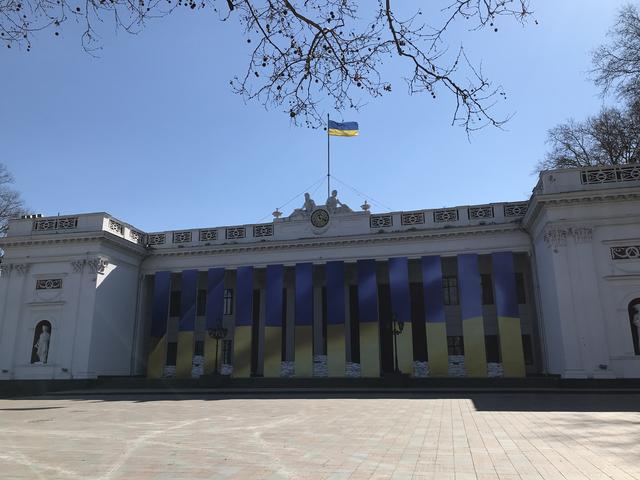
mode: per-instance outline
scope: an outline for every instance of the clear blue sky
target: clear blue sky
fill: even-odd
[[[0,48],[0,160],[12,171],[30,209],[45,215],[105,211],[146,231],[250,223],[270,217],[269,213],[326,173],[326,133],[291,126],[288,118],[277,110],[265,111],[259,104],[246,104],[229,90],[229,79],[244,70],[246,49],[237,27],[202,12],[182,12],[149,24],[141,34],[135,36],[107,31],[99,58],[92,58],[81,50],[78,32],[70,28],[58,39],[50,31],[39,34],[30,53]],[[525,199],[537,181],[532,172],[546,151],[545,130],[572,116],[579,119],[596,112],[603,104],[589,79],[590,51],[603,42],[622,1],[582,0],[531,0],[539,25],[500,21],[498,34],[490,31],[464,35],[465,46],[472,59],[481,60],[486,76],[503,85],[508,94],[499,111],[516,114],[503,131],[487,128],[474,134],[469,142],[463,129],[449,125],[453,106],[448,98],[407,97],[405,86],[396,81],[393,94],[381,100],[372,100],[359,113],[332,114],[332,118],[359,121],[361,134],[358,138],[332,140],[333,174],[396,211]],[[337,184],[342,200],[357,208],[363,199]],[[320,188],[314,198],[323,203],[327,188]],[[285,214],[302,202],[302,198],[285,208]],[[450,42],[455,48],[460,39],[453,35]]]

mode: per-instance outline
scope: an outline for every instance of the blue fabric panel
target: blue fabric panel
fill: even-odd
[[[458,281],[460,293],[460,299],[462,316],[462,320],[469,319],[482,316],[482,303],[481,282],[478,265],[478,254],[464,254],[457,257],[458,269]]]
[[[277,327],[282,326],[283,314],[283,291],[284,269],[283,265],[268,265],[266,269],[266,277],[267,281],[266,292],[266,314],[265,325]]]
[[[313,325],[313,265],[310,263],[301,263],[295,265],[295,325]]]
[[[392,311],[392,319],[394,314],[399,322],[411,323],[411,304],[409,286],[408,259],[405,257],[389,258],[389,275]]]
[[[360,323],[374,322],[378,322],[378,296],[376,270],[376,261],[372,259],[366,260],[357,260],[358,289],[358,314]]]
[[[186,270],[182,272],[181,286],[182,284],[181,299],[181,311],[179,323],[179,331],[192,331],[195,329],[196,307],[197,296],[198,270]]]
[[[492,261],[493,277],[497,315],[505,317],[518,317],[519,314],[516,291],[514,267],[513,256],[512,252],[499,252],[492,254]]]
[[[205,312],[206,326],[206,330],[211,330],[222,324],[224,310],[224,282],[225,268],[212,268],[208,270],[207,285],[206,310]]]
[[[344,274],[344,263],[340,260],[326,263],[326,281],[327,303],[327,325],[345,324],[345,307]]]
[[[152,314],[151,337],[158,338],[163,337],[167,330],[167,324],[169,308],[171,281],[171,272],[166,271],[156,272],[154,279],[154,288],[152,310]]]
[[[425,313],[425,321],[429,323],[441,323],[445,322],[445,317],[443,305],[442,265],[440,256],[426,256],[422,258],[422,270]]]
[[[236,291],[236,309],[235,324],[239,326],[249,326],[252,324],[253,302],[253,266],[246,266],[237,268]]]
[[[359,128],[358,123],[356,122],[342,122],[342,123],[329,120],[329,128],[331,129],[342,130],[358,130]]]

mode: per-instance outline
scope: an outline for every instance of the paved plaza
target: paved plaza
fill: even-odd
[[[480,394],[463,396],[364,396],[348,398],[238,396],[231,398],[216,396],[143,396],[59,397],[0,400],[0,478],[5,479],[383,479],[640,479],[640,396],[607,394],[591,395]]]

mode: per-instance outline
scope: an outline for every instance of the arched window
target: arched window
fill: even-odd
[[[630,302],[628,307],[629,317],[633,341],[635,355],[640,355],[640,298],[636,298]]]
[[[33,345],[31,359],[31,364],[46,364],[48,361],[49,348],[52,329],[51,328],[51,323],[46,320],[41,320],[36,326],[34,333]]]

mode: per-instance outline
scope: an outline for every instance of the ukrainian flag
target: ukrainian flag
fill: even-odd
[[[348,137],[357,136],[359,132],[358,122],[345,122],[341,123],[329,120],[328,126],[329,130],[328,131],[329,135],[334,136],[344,136]]]

